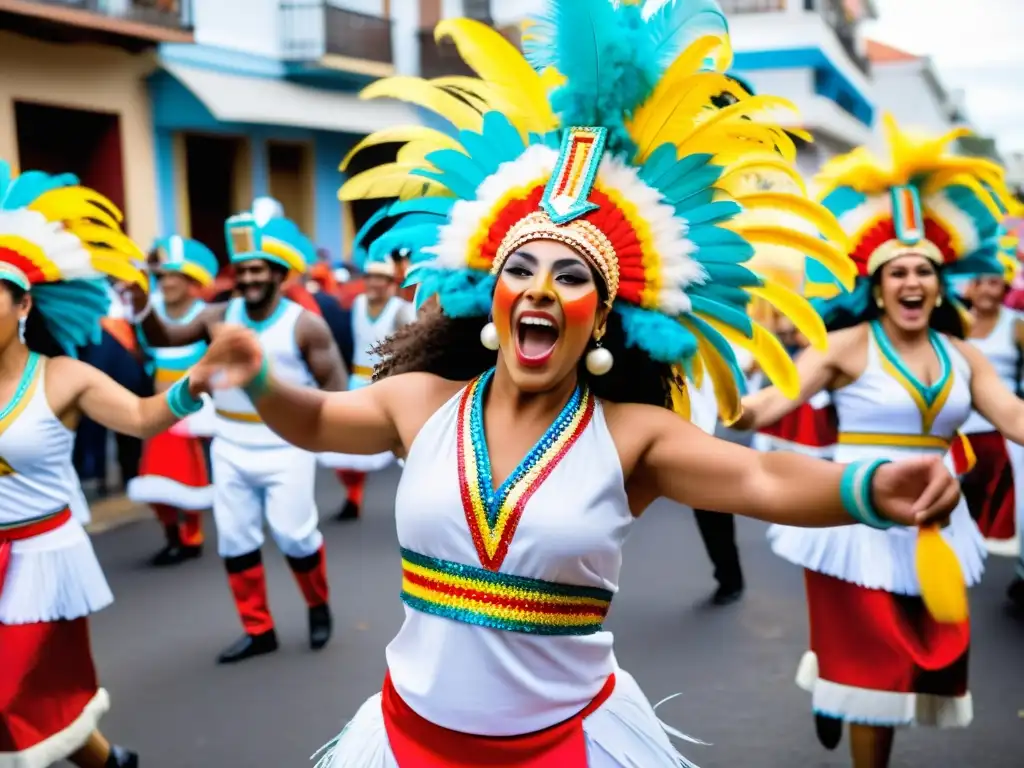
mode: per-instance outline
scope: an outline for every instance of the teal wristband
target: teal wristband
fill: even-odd
[[[168,408],[177,419],[181,420],[202,410],[204,404],[202,399],[194,397],[191,393],[189,387],[189,377],[185,376],[168,389],[165,396]]]
[[[253,402],[268,393],[270,389],[270,371],[269,362],[267,357],[264,353],[260,369],[254,378],[244,387],[244,391]]]
[[[872,501],[872,484],[874,476],[879,468],[891,461],[884,459],[854,461],[847,465],[841,480],[841,497],[844,508],[857,522],[879,530],[886,530],[893,527],[897,524],[883,518],[878,513]]]

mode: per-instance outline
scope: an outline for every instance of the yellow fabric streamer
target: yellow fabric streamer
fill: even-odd
[[[968,619],[969,612],[966,583],[958,558],[949,543],[943,538],[939,529],[934,526],[922,526],[918,532],[916,551],[916,568],[921,591],[921,596],[926,608],[935,620],[941,623],[960,623]]]

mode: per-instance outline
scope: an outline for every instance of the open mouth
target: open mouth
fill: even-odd
[[[917,311],[923,309],[924,305],[924,300],[923,296],[905,296],[899,298],[899,303],[901,307],[910,311]]]
[[[559,337],[559,327],[552,316],[542,313],[525,312],[520,316],[516,325],[516,352],[520,363],[524,365],[534,367],[542,365],[552,356]]]

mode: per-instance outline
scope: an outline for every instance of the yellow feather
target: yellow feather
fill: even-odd
[[[766,301],[791,320],[797,329],[815,349],[822,351],[827,350],[827,330],[822,319],[805,298],[785,286],[775,283],[769,283],[764,286],[746,288],[749,293]]]
[[[88,222],[73,222],[65,228],[84,242],[89,243],[103,245],[122,255],[128,259],[132,259],[142,262],[146,262],[146,255],[139,246],[120,230]]]
[[[360,141],[349,151],[340,164],[339,170],[345,171],[353,158],[357,153],[366,148],[386,143],[401,143],[414,141],[431,142],[435,145],[434,149],[454,149],[458,151],[464,151],[460,143],[449,135],[435,129],[424,126],[410,125],[389,128],[378,131],[366,137]]]
[[[709,324],[731,343],[745,349],[751,353],[765,374],[784,396],[790,399],[796,399],[799,395],[799,380],[794,363],[776,336],[757,323],[752,321],[753,336],[749,338],[732,327],[722,323],[714,318],[700,313],[694,313]]]
[[[833,214],[823,206],[805,197],[779,192],[756,192],[735,197],[745,210],[769,210],[793,214],[815,226],[818,231],[842,250],[848,250],[848,237]]]
[[[694,384],[699,388],[703,386],[705,373],[704,366],[699,355],[694,357],[692,364],[692,368],[694,376],[693,379]]]
[[[686,420],[690,420],[691,416],[691,403],[687,385],[674,382],[670,385],[670,389],[673,411]],[[680,375],[678,368],[674,367],[674,371]]]
[[[93,268],[115,279],[148,288],[148,280],[144,273],[136,266],[122,257],[116,256],[113,252],[90,248],[90,260]]]
[[[42,214],[52,221],[70,221],[78,219],[95,219],[112,228],[119,228],[123,216],[118,208],[105,197],[94,191],[80,187],[68,187],[51,190],[42,194],[27,207]]]
[[[531,104],[522,100],[520,92],[509,92],[506,88],[474,78],[457,76],[432,79],[432,84],[450,91],[473,102],[475,107],[483,112],[498,111],[505,115],[525,138],[531,132],[547,132],[548,128],[542,122],[537,120]]]
[[[719,418],[727,426],[735,422],[742,415],[742,409],[740,393],[733,375],[732,370],[715,349],[691,323],[684,318],[679,320],[694,336],[697,340],[699,357],[707,374],[711,379],[718,405]]]
[[[761,243],[792,248],[816,260],[829,270],[847,290],[852,290],[857,274],[856,266],[846,254],[827,241],[793,230],[770,226],[754,226],[746,227],[729,227],[754,244]]]
[[[392,163],[373,168],[353,176],[344,183],[338,193],[339,200],[346,201],[392,197],[401,197],[404,189],[422,189],[425,185],[434,189],[445,189],[440,183],[409,174],[413,170],[420,169],[419,165],[402,165]]]
[[[797,169],[777,156],[766,153],[756,153],[728,165],[716,184],[716,188],[737,195],[749,189],[746,177],[751,174],[762,173],[766,174],[775,173],[792,182],[797,190],[802,194],[807,195],[806,186]]]
[[[688,148],[690,142],[695,141],[703,134],[723,123],[742,120],[749,122],[761,113],[768,111],[785,110],[797,113],[798,109],[790,100],[780,97],[765,95],[758,95],[745,98],[724,108],[718,109],[709,117],[700,122],[698,126],[690,135],[677,144],[682,154],[693,154]]]
[[[549,66],[540,74],[544,87],[548,93],[562,86],[567,82],[567,78],[559,72],[556,68]]]
[[[920,586],[921,596],[926,608],[935,620],[941,623],[961,623],[968,619],[969,612],[966,583],[958,558],[937,527],[928,526],[919,528],[916,547],[916,569]]]
[[[518,94],[517,103],[521,105],[524,115],[532,118],[529,131],[546,132],[558,127],[559,122],[548,102],[546,86],[543,79],[516,48],[503,36],[491,27],[478,21],[467,19],[445,19],[435,27],[435,40],[439,42],[449,37],[454,43],[462,60],[485,81],[498,87],[507,96]]]
[[[376,81],[363,90],[360,94],[361,99],[392,98],[414,104],[432,111],[445,119],[455,127],[461,130],[479,131],[482,124],[482,114],[452,94],[433,85],[428,81],[417,77],[397,76]]]

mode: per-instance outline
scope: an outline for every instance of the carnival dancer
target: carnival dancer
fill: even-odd
[[[795,402],[773,387],[744,399],[742,426],[754,427],[775,421],[820,390],[830,389],[838,417],[839,435],[834,459],[839,462],[883,460],[942,454],[953,467],[949,451],[973,406],[1013,441],[1024,440],[1024,406],[1003,384],[981,352],[963,340],[965,315],[944,282],[953,274],[984,272],[995,259],[1000,214],[992,189],[1001,189],[1001,169],[988,161],[945,154],[948,146],[963,130],[930,139],[907,134],[885,115],[890,158],[878,160],[864,148],[827,163],[819,176],[824,205],[835,213],[851,238],[851,259],[861,275],[856,288],[819,305],[830,332],[828,352],[808,350],[799,357],[800,393]],[[810,648],[800,665],[796,682],[812,693],[819,738],[830,749],[839,744],[843,722],[849,723],[852,758],[856,768],[888,765],[895,727],[910,725],[966,726],[973,712],[966,674],[970,632],[964,604],[962,614],[932,618],[926,590],[937,577],[924,558],[937,549],[956,559],[968,587],[981,579],[985,549],[976,527],[962,501],[944,531],[877,530],[861,525],[810,531],[777,525],[769,531],[775,553],[805,569],[810,621]]]
[[[726,336],[751,349],[768,372],[791,391],[796,379],[789,357],[743,312],[751,292],[771,296],[809,322],[808,335],[822,342],[825,329],[803,301],[742,266],[762,238],[790,242],[853,276],[843,253],[825,239],[799,237],[780,227],[745,227],[743,206],[789,206],[833,233],[837,223],[806,197],[765,194],[718,200],[716,189],[731,193],[735,170],[767,163],[792,169],[793,146],[780,158],[763,149],[786,136],[776,126],[748,119],[779,100],[746,96],[727,109],[705,108],[706,94],[730,86],[720,73],[729,59],[724,17],[716,10],[688,18],[709,4],[671,4],[652,14],[633,4],[560,0],[549,24],[531,28],[530,50],[537,71],[497,31],[466,19],[442,21],[436,34],[450,37],[481,79],[462,81],[470,100],[448,93],[443,82],[402,78],[378,81],[364,94],[427,102],[460,130],[457,137],[421,126],[391,129],[366,141],[409,139],[402,161],[356,175],[341,188],[341,199],[412,194],[390,207],[394,239],[431,260],[414,265],[419,300],[439,303],[386,342],[374,384],[344,393],[320,393],[285,383],[250,330],[236,326],[219,329],[206,362],[228,386],[245,385],[267,426],[306,450],[372,454],[390,450],[407,458],[395,505],[402,559],[405,624],[389,647],[384,692],[366,703],[321,761],[334,768],[468,766],[672,766],[685,765],[633,678],[618,667],[603,620],[617,586],[623,542],[635,517],[660,496],[698,507],[811,526],[863,520],[879,526],[946,516],[959,491],[937,459],[841,466],[785,453],[761,454],[714,439],[671,411],[678,369],[711,375],[723,419],[738,416],[738,374]],[[563,83],[550,98],[541,70]],[[720,66],[703,71],[709,56]]]
[[[350,390],[369,385],[372,381],[374,368],[379,360],[376,348],[399,329],[415,319],[415,311],[410,303],[396,295],[396,265],[388,253],[376,258],[368,258],[362,266],[365,290],[354,299],[350,312],[353,344],[353,358],[348,385]],[[367,474],[384,468],[393,461],[393,455],[388,452],[375,457],[352,457],[348,467],[335,466],[337,474],[347,490],[348,495],[344,505],[335,518],[340,521],[358,519],[362,505]]]
[[[73,174],[53,176],[33,171],[14,178],[9,165],[0,160],[0,765],[4,768],[46,768],[66,759],[83,768],[138,766],[137,754],[110,744],[96,727],[109,706],[108,693],[99,686],[90,646],[88,617],[114,600],[78,514],[68,508],[79,502],[69,475],[75,425],[85,415],[106,428],[143,438],[159,433],[202,406],[200,380],[185,378],[162,395],[140,399],[94,368],[70,356],[47,357],[38,353],[39,339],[67,355],[96,339],[109,302],[106,277],[145,284],[145,276],[131,262],[144,257],[120,229],[121,215],[107,199],[79,185]]]
[[[1024,471],[1019,448],[1013,448],[991,423],[974,409],[961,430],[967,437],[976,460],[973,469],[961,478],[962,490],[969,510],[984,538],[990,554],[1017,557],[1020,553],[1016,520],[1018,502],[1015,490],[1015,476]],[[969,340],[993,366],[1006,388],[1020,396],[1021,388],[1022,345],[1024,341],[1024,325],[1018,313],[1003,305],[1016,269],[1016,236],[1004,236],[1000,243],[1004,261],[991,264],[989,272],[976,275],[966,290],[971,303],[972,321]]]
[[[214,487],[213,515],[218,533],[218,545],[245,634],[219,656],[220,663],[231,663],[275,651],[278,643],[268,602],[262,555],[264,519],[296,580],[308,607],[310,648],[317,650],[327,645],[332,631],[325,553],[314,493],[317,456],[288,445],[266,426],[242,392],[228,390],[215,393],[216,433],[211,449]],[[245,213],[230,218],[225,227],[240,296],[226,303],[208,305],[189,321],[170,325],[153,312],[146,313],[141,327],[150,345],[157,347],[185,347],[209,341],[212,326],[223,322],[244,324],[257,334],[266,353],[290,382],[333,390],[344,389],[344,369],[329,330],[321,318],[281,296],[281,287],[291,272],[303,274],[314,252],[312,243],[291,220]]]
[[[164,530],[166,543],[150,562],[157,567],[175,565],[201,556],[204,539],[203,512],[213,507],[213,488],[210,481],[206,455],[202,440],[212,434],[213,413],[211,404],[200,412],[147,442],[144,449],[139,476],[129,482],[126,493],[132,501],[151,505]],[[207,305],[195,294],[213,285],[219,268],[216,256],[202,243],[174,235],[156,243],[157,264],[154,270],[159,280],[160,294],[151,298],[152,309],[167,324],[187,324],[198,316]],[[206,350],[206,343],[198,342],[189,346],[147,349],[154,365],[154,388],[157,393],[164,392],[185,376]]]

